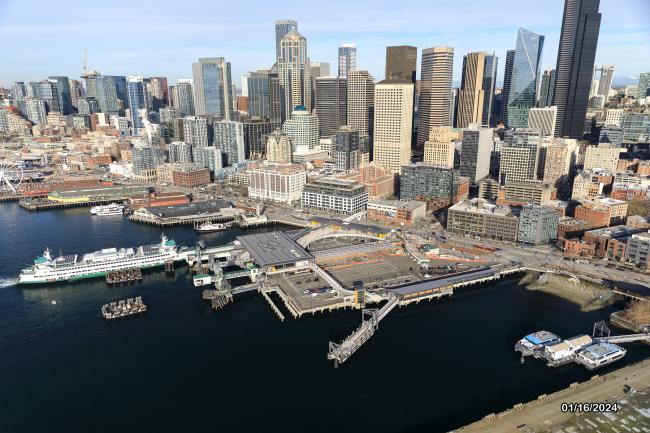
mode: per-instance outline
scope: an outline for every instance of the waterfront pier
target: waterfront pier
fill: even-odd
[[[356,330],[344,340],[340,343],[329,342],[328,359],[333,360],[335,367],[343,363],[367,341],[375,333],[378,328],[380,321],[387,316],[389,312],[399,304],[397,297],[389,295],[387,303],[379,309],[362,309],[362,322]]]

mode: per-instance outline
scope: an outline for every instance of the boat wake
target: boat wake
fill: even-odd
[[[0,277],[0,289],[5,288],[11,287],[17,284],[17,279],[13,278],[4,277]]]

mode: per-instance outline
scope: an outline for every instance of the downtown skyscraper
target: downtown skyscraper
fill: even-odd
[[[598,11],[600,0],[565,0],[562,27],[558,51],[553,105],[558,107],[556,132],[562,137],[581,138],[584,131],[586,113],[592,78],[601,19],[601,15]]]
[[[463,65],[461,87],[459,91],[456,124],[457,128],[465,128],[474,123],[481,123],[485,94],[483,87],[483,77],[485,69],[485,63],[486,53],[482,52],[472,52],[464,56],[463,61]]]
[[[356,44],[345,44],[338,48],[338,77],[347,77],[349,71],[356,69]]]
[[[526,29],[518,28],[517,41],[513,63],[512,74],[507,103],[507,116],[506,123],[509,128],[522,127],[528,127],[528,113],[531,108],[535,107],[536,101],[536,94],[538,86],[544,37]]]
[[[359,132],[360,137],[366,137],[372,140],[373,134],[374,110],[374,96],[375,88],[373,76],[367,70],[353,70],[348,73],[347,82],[347,108],[346,113],[347,121],[347,125],[355,129]]]
[[[496,121],[492,117],[492,110],[495,91],[498,65],[498,58],[493,51],[492,53],[486,53],[484,65],[483,78],[483,82],[484,100],[481,120],[481,124],[485,126],[491,126]]]
[[[293,110],[298,106],[302,106],[309,110],[311,109],[312,99],[311,65],[307,52],[307,42],[305,37],[294,29],[284,36],[280,42],[281,48],[277,66],[282,96],[282,120],[289,118]]]
[[[386,54],[385,77],[386,80],[405,80],[410,81],[415,84],[416,80],[417,51],[417,47],[411,46],[390,46],[386,48]]]
[[[316,79],[316,110],[319,120],[319,132],[321,137],[328,137],[333,135],[338,131],[340,127],[347,124],[347,79],[344,77],[320,77]]]
[[[279,61],[281,54],[281,41],[289,32],[293,30],[297,31],[298,27],[297,21],[290,19],[284,19],[275,21],[275,33],[276,55],[276,61]]]
[[[453,68],[454,49],[450,47],[435,47],[422,50],[420,85],[420,91],[418,105],[418,124],[417,149],[423,149],[425,142],[429,139],[431,127],[450,126],[451,95]]]
[[[273,122],[280,122],[281,114],[281,94],[278,74],[270,70],[259,70],[255,71],[251,71],[246,78],[248,90],[248,110],[250,115],[254,117],[266,118]]]
[[[505,66],[502,93],[502,98],[500,116],[499,120],[505,123],[507,120],[507,103],[510,91],[511,84],[514,59],[515,54],[515,50],[508,50],[506,54],[506,61]]]
[[[217,117],[221,119],[230,120],[233,109],[233,102],[231,71],[231,65],[222,57],[215,57],[213,58],[199,58],[198,62],[192,64],[195,113],[197,115],[209,115]]]

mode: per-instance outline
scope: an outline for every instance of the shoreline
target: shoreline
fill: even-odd
[[[617,300],[612,290],[603,285],[598,284],[581,280],[577,283],[574,279],[566,276],[553,274],[544,274],[536,272],[528,272],[520,281],[519,285],[524,285],[526,290],[535,291],[539,291],[554,295],[579,306],[581,311],[587,312],[594,311],[613,305]]]

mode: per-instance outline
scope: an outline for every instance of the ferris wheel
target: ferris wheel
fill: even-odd
[[[14,162],[8,159],[4,158],[0,160],[0,193],[5,193],[14,194],[18,192],[18,188],[23,179],[23,173],[22,164]]]

